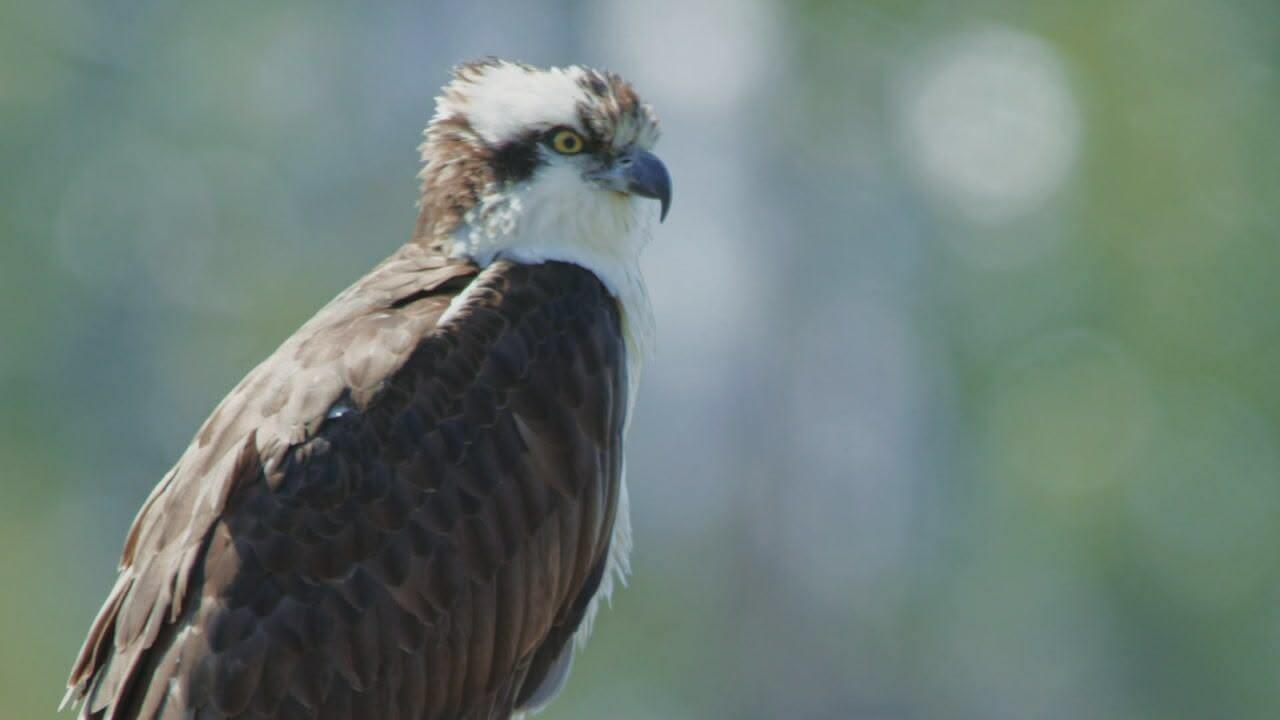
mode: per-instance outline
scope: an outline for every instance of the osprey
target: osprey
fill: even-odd
[[[439,98],[422,146],[420,215],[412,239],[317,313],[224,398],[144,504],[127,535],[118,577],[73,666],[66,701],[81,702],[83,718],[504,718],[540,708],[560,689],[600,601],[626,573],[630,536],[622,450],[626,425],[654,323],[637,261],[655,216],[666,217],[671,189],[668,172],[650,150],[659,135],[655,114],[619,76],[580,67],[547,69],[492,59],[461,65]]]

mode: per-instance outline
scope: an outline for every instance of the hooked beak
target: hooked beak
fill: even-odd
[[[644,150],[634,149],[618,157],[609,165],[597,171],[588,173],[587,177],[603,188],[648,198],[657,199],[660,203],[660,221],[665,220],[671,201],[671,179],[666,167],[656,155]]]

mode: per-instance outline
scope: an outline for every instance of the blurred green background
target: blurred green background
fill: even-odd
[[[675,205],[645,259],[661,332],[657,359],[645,373],[628,459],[637,541],[632,582],[603,617],[565,692],[543,718],[1280,718],[1280,6],[1277,2],[778,2],[315,3],[5,0],[0,7],[0,720],[53,717],[70,662],[106,591],[131,516],[222,394],[326,300],[409,237],[414,219],[416,144],[450,64],[483,54],[610,67],[631,78],[665,121],[660,151],[676,179]]]

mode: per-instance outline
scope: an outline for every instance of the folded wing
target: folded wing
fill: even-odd
[[[478,718],[505,717],[564,665],[565,651],[603,574],[620,490],[622,428],[626,409],[625,353],[617,305],[594,275],[574,265],[494,263],[482,271],[409,245],[331,303],[242,382],[217,409],[174,469],[158,484],[129,533],[119,579],[90,632],[71,676],[69,698],[84,701],[84,718]]]

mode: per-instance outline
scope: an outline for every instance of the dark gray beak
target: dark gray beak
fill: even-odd
[[[657,156],[647,151],[637,149],[628,152],[616,158],[612,164],[600,170],[588,174],[588,178],[594,181],[604,188],[648,198],[657,199],[660,203],[660,221],[664,220],[670,207],[672,189],[670,176],[665,166]]]

